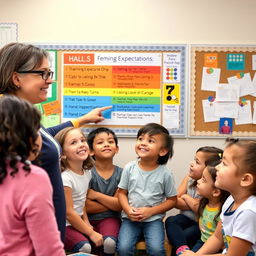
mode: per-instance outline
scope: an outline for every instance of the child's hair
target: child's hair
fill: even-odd
[[[158,164],[162,165],[167,163],[169,158],[171,158],[173,155],[173,147],[174,141],[172,137],[166,128],[156,123],[149,123],[140,128],[137,134],[137,139],[142,135],[146,134],[153,135],[161,135],[164,137],[165,145],[162,146],[168,150],[167,154],[163,156],[159,156],[158,160],[157,161]]]
[[[220,161],[222,157],[223,153],[223,150],[216,147],[210,146],[203,146],[205,147],[201,147],[195,152],[198,153],[196,152],[201,152],[206,153],[206,157],[207,155],[205,162],[206,167],[208,165],[212,165],[211,162],[213,162]]]
[[[6,162],[9,161],[9,165],[13,170],[11,173],[12,177],[13,175],[18,172],[17,164],[20,160],[20,162],[25,163],[23,169],[29,172],[30,170],[28,158],[30,154],[34,150],[35,142],[39,135],[38,132],[40,125],[41,114],[32,104],[15,96],[9,96],[0,96],[0,185],[5,178],[7,174],[6,166]]]
[[[227,138],[226,140],[227,144],[226,148],[228,148],[234,145],[240,148],[239,152],[233,158],[233,160],[236,166],[237,166],[238,172],[242,172],[244,171],[252,174],[254,178],[254,183],[252,187],[252,194],[256,195],[256,141],[254,140],[242,140],[231,138]]]
[[[93,143],[96,136],[97,135],[101,133],[107,133],[109,136],[109,134],[113,135],[113,136],[116,146],[118,146],[118,139],[115,133],[111,129],[104,127],[101,127],[97,128],[93,130],[88,134],[87,138],[87,142],[89,146],[90,149],[93,150]]]
[[[66,138],[69,132],[76,129],[79,130],[86,140],[86,137],[82,130],[80,128],[70,127],[66,127],[57,133],[54,138],[57,140],[62,148],[63,149],[64,144],[66,140]],[[89,155],[88,158],[83,162],[83,166],[82,166],[84,170],[87,170],[92,168],[93,166],[93,161]],[[63,158],[61,158],[61,170],[62,172],[69,168],[68,160]]]
[[[201,147],[195,152],[202,152],[206,154],[205,166],[209,165],[214,166],[214,163],[221,160],[222,159],[223,151],[223,150],[216,147],[210,146],[203,146],[205,147]],[[197,184],[197,180],[196,180],[189,186],[191,187],[195,187]]]
[[[218,218],[221,212],[222,205],[223,205],[225,201],[228,197],[231,194],[228,192],[220,189],[220,203],[221,203],[219,212],[218,213],[214,218],[214,222],[216,223],[218,222]],[[207,165],[206,167],[208,171],[211,176],[213,183],[215,183],[216,179],[217,170],[216,170],[215,166],[219,164],[221,162],[219,161],[215,162],[212,162],[211,165]],[[199,217],[202,216],[203,212],[203,211],[205,207],[209,202],[210,201],[206,198],[201,198],[199,205],[198,212]]]

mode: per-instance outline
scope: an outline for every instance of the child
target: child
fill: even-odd
[[[209,165],[205,167],[203,173],[202,178],[198,180],[197,185],[197,193],[202,197],[200,200],[199,207],[195,207],[191,204],[191,208],[198,212],[199,220],[199,225],[201,232],[201,239],[197,241],[192,250],[194,252],[198,251],[207,240],[214,232],[218,223],[221,210],[223,204],[229,195],[228,192],[215,187],[216,175],[217,171],[215,167]],[[189,204],[190,204],[189,196],[185,194],[181,197]],[[220,161],[210,164],[216,166]]]
[[[90,188],[87,195],[86,208],[90,222],[96,231],[103,235],[103,255],[114,255],[116,249],[116,245],[120,224],[120,213],[122,209],[119,203],[117,195],[118,184],[121,178],[122,168],[118,167],[113,164],[113,159],[116,153],[118,153],[118,139],[113,131],[104,127],[100,127],[90,132],[87,139],[91,154],[95,161],[95,167],[92,168],[92,178],[89,185]]]
[[[42,140],[39,134],[40,122],[40,114],[35,107],[28,102],[20,99],[14,96],[4,96],[0,98],[0,199],[0,255],[16,256],[17,255],[28,255],[32,256],[39,255],[53,255],[64,256],[65,254],[58,230],[53,208],[51,183],[47,174],[43,169],[32,164],[31,163],[38,155],[42,145]]]
[[[224,254],[228,256],[249,256],[256,254],[256,243],[255,239],[256,227],[256,162],[256,142],[251,140],[238,140],[232,139],[227,146],[224,151],[222,162],[216,167],[217,171],[217,176],[215,186],[227,191],[231,194],[223,205],[220,220],[214,234],[210,237],[197,253],[189,251],[184,252],[184,256],[195,255],[222,255]],[[224,247],[225,248],[222,254],[214,254]]]
[[[65,243],[65,249],[69,251],[91,253],[91,246],[89,240],[93,242],[97,246],[101,246],[103,241],[102,239],[102,235],[92,229],[94,228],[89,223],[85,208],[85,204],[88,187],[91,177],[91,172],[88,170],[93,166],[92,161],[89,155],[89,148],[85,136],[80,128],[68,127],[57,133],[55,137],[62,147],[61,163],[62,177],[64,188],[67,212],[66,232]]]
[[[168,130],[159,124],[154,123],[150,123],[139,129],[137,136],[137,141],[135,146],[135,150],[139,158],[135,161],[128,163],[124,168],[119,185],[119,201],[123,208],[122,215],[123,219],[119,233],[118,242],[118,252],[120,256],[127,255],[134,255],[135,246],[143,234],[145,240],[148,254],[161,256],[165,255],[164,243],[165,235],[163,222],[163,218],[166,212],[175,206],[176,202],[176,191],[172,174],[167,168],[165,164],[173,154],[173,139],[169,134]]]
[[[213,161],[217,161],[221,159],[221,155],[223,152],[220,148],[206,146],[198,149],[196,152],[194,160],[190,164],[190,168],[189,173],[184,179],[178,189],[178,198],[177,203],[175,207],[181,210],[180,214],[175,216],[171,216],[167,218],[165,223],[167,235],[168,238],[173,247],[172,252],[173,255],[179,255],[183,250],[187,249],[192,248],[201,235],[198,223],[196,219],[196,215],[181,196],[185,194],[189,195],[190,205],[198,206],[200,197],[196,192],[196,186],[197,182],[201,177],[204,169],[207,164]]]

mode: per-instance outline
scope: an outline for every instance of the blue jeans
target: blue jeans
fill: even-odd
[[[166,219],[165,224],[167,236],[175,251],[182,245],[186,245],[192,248],[197,241],[199,239],[200,239],[201,234],[198,223],[195,221],[182,214],[179,214],[175,216],[171,216]]]
[[[199,239],[193,247],[192,250],[193,252],[197,252],[204,244],[204,243],[200,238],[200,241]]]
[[[134,222],[126,218],[122,222],[121,227],[119,231],[118,244],[117,250],[119,256],[133,256],[134,254],[136,244],[141,238],[143,235],[145,240],[147,253],[149,255],[156,256],[165,256],[164,240],[165,238],[164,226],[162,220],[160,219],[154,221],[148,222]]]

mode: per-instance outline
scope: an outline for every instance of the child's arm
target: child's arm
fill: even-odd
[[[188,174],[182,181],[177,190],[177,196],[179,197],[184,194],[187,193],[187,187],[189,178]]]
[[[246,256],[250,250],[252,246],[252,242],[251,244],[250,242],[236,237],[232,237],[232,239],[227,252],[226,255],[227,256]]]
[[[127,190],[119,188],[118,198],[119,202],[122,207],[122,208],[129,218],[130,220],[135,221],[139,221],[139,215],[140,215],[135,207],[130,206],[128,202],[128,195],[127,197],[128,192]]]
[[[121,211],[122,209],[122,208],[118,200],[117,194],[118,196],[118,189],[116,192],[114,196],[110,196],[96,191],[92,189],[89,189],[87,195],[88,199],[95,200],[99,202],[101,204],[108,209],[112,210],[113,211]]]
[[[89,224],[84,221],[83,220],[75,211],[73,205],[72,193],[72,189],[70,187],[64,186],[65,197],[66,203],[67,219],[72,226],[73,227],[82,233],[86,235],[94,242],[96,246],[99,246],[103,244],[103,239],[102,235],[95,231],[93,229]],[[85,215],[82,216],[85,217]]]
[[[212,256],[223,256],[223,254],[213,254],[216,252],[220,251],[223,247],[224,245],[222,233],[222,224],[220,220],[213,235],[208,238],[208,239],[200,249],[195,253],[191,251],[186,251],[182,253],[182,256],[191,256],[196,255],[205,256],[203,255]],[[231,256],[231,254],[228,255]]]
[[[182,210],[190,210],[189,206],[187,204],[185,201],[185,200],[180,197],[178,197],[177,200],[175,207],[176,208]]]
[[[154,215],[155,215],[159,214],[164,213],[176,206],[177,197],[175,196],[167,198],[164,202],[156,206],[150,207],[144,207],[138,208],[138,212],[140,213],[139,217],[140,221],[144,220]]]
[[[108,210],[109,209],[100,203],[96,201],[92,200],[88,198],[87,197],[85,205],[87,213],[92,214],[97,213],[104,212]]]
[[[189,178],[188,174],[182,181],[177,190],[177,202],[175,206],[175,208],[182,210],[188,210],[190,209],[186,202],[181,198],[182,195],[187,193],[187,187]]]
[[[198,211],[200,200],[199,198],[194,198],[187,194],[185,194],[181,196],[181,199],[183,199],[189,208],[190,209],[194,212],[197,213]]]

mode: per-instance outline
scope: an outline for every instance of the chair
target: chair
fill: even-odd
[[[137,243],[135,249],[136,247],[136,251],[146,251],[146,244],[144,240],[142,240]],[[166,252],[166,256],[170,256],[171,254],[172,247],[168,241],[166,239],[164,243],[164,244]]]

